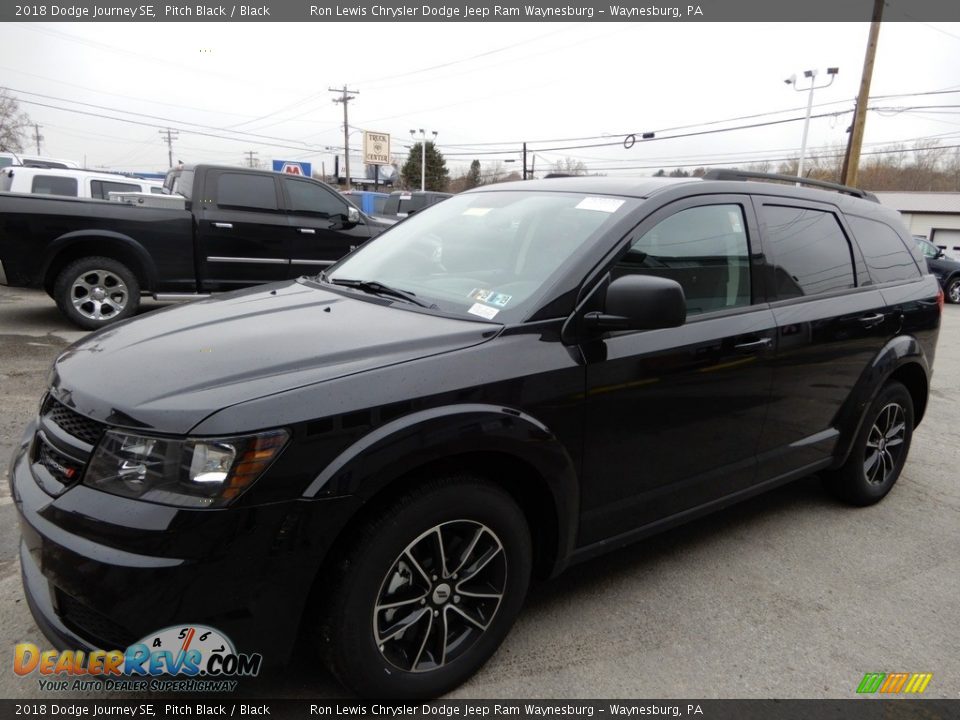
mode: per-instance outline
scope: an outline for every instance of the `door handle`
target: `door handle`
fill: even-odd
[[[233,229],[233,224],[224,222],[214,222],[213,225],[215,228],[226,229]]]
[[[316,233],[315,229],[309,228],[298,228],[297,231],[302,234],[314,235]]]
[[[763,338],[745,343],[735,344],[734,349],[741,352],[751,352],[760,350],[769,346],[772,342],[770,338]]]
[[[877,313],[875,314],[858,318],[859,322],[865,325],[873,325],[878,324],[886,318],[886,314],[882,313]]]

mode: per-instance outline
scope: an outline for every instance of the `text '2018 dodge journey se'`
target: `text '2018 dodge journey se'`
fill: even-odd
[[[9,476],[21,523],[21,561],[26,596],[39,626],[61,648],[122,648],[165,627],[204,622],[267,662],[284,663],[298,638],[314,633],[337,679],[367,696],[424,697],[445,693],[469,677],[496,651],[524,602],[530,578],[554,575],[573,563],[817,471],[838,496],[861,506],[887,495],[904,466],[914,428],[924,415],[944,297],[897,215],[858,190],[833,185],[833,192],[751,180],[744,174],[714,171],[701,180],[567,178],[496,185],[459,194],[400,223],[318,276],[248,289],[158,312],[94,333],[66,350],[54,363],[47,393],[13,460]]]

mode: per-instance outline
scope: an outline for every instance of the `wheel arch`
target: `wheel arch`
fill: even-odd
[[[892,380],[902,383],[911,395],[914,408],[914,427],[919,425],[925,414],[928,401],[930,364],[919,342],[911,336],[900,336],[889,342],[875,357],[873,361],[864,371],[837,415],[833,426],[839,429],[838,451],[831,468],[841,467],[848,457],[873,400],[885,385]]]
[[[471,404],[421,411],[392,421],[361,438],[333,459],[304,492],[305,497],[346,494],[359,497],[363,503],[342,529],[329,556],[336,558],[336,547],[365,517],[372,516],[414,484],[442,474],[469,473],[479,475],[500,486],[516,500],[528,521],[534,545],[535,574],[546,578],[561,572],[574,546],[579,508],[579,488],[574,464],[562,444],[544,425],[525,413],[503,407]]]
[[[111,258],[127,266],[135,276],[142,290],[150,291],[155,287],[156,272],[153,260],[140,243],[126,235],[110,231],[99,230],[97,231],[77,231],[64,234],[55,240],[51,245],[48,252],[48,258],[42,272],[43,286],[48,294],[52,294],[54,284],[61,271],[70,263],[80,258],[97,256]]]

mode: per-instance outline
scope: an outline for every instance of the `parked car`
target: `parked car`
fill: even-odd
[[[165,181],[167,190],[186,199],[185,208],[153,207],[154,203],[121,203],[10,193],[0,194],[0,285],[44,288],[65,316],[82,328],[95,329],[134,315],[143,291],[159,299],[185,299],[320,271],[383,230],[388,225],[363,214],[329,186],[309,178],[244,168],[200,165],[172,170]],[[13,170],[17,178],[24,170]]]
[[[443,201],[453,195],[449,193],[434,191],[393,191],[389,196],[380,215],[388,218],[403,219],[414,213]]]
[[[55,361],[40,412],[15,451],[9,478],[21,525],[20,559],[26,596],[37,623],[54,644],[74,648],[122,648],[163,628],[202,622],[270,662],[286,662],[297,639],[311,633],[337,678],[358,694],[395,698],[436,696],[461,684],[495,652],[521,609],[530,581],[809,474],[821,472],[831,490],[854,505],[876,504],[893,488],[907,459],[913,430],[924,416],[944,296],[933,277],[923,272],[900,216],[854,189],[831,185],[837,192],[750,181],[768,176],[711,172],[702,179],[567,178],[493,185],[457,195],[404,221],[317,276],[253,288],[143,316],[73,344]]]
[[[137,192],[164,193],[163,183],[119,174],[76,169],[56,169],[27,166],[11,166],[0,170],[0,191],[7,192],[30,193],[92,199],[109,200],[109,192]]]
[[[950,258],[943,250],[926,240],[915,236],[914,240],[919,248],[931,273],[936,276],[942,287],[948,302],[956,304],[960,302],[960,262]]]

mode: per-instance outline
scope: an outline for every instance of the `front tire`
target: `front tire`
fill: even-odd
[[[871,404],[862,427],[846,462],[839,470],[827,476],[827,486],[840,498],[854,505],[865,506],[879,502],[892,488],[899,477],[908,454],[914,425],[914,410],[912,397],[904,385],[894,380],[885,385]]]
[[[434,698],[458,686],[478,670],[502,643],[523,603],[530,578],[532,558],[530,533],[522,511],[508,494],[494,484],[472,476],[455,475],[442,478],[411,489],[361,529],[337,570],[321,633],[327,647],[328,665],[342,683],[363,697]]]
[[[113,259],[104,257],[86,257],[74,261],[66,266],[57,277],[53,289],[53,296],[61,312],[75,324],[84,329],[94,330],[132,316],[138,308],[140,300],[140,287],[135,275],[123,264]]]

